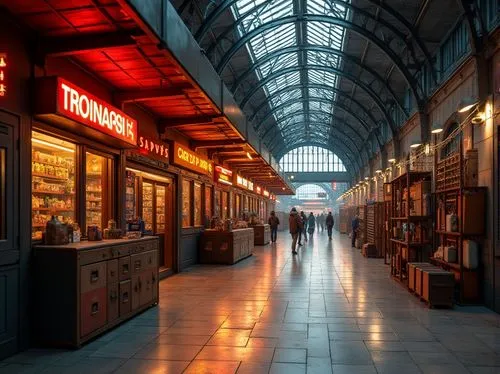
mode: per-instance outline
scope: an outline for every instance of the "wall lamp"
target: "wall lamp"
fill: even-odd
[[[443,132],[443,128],[441,124],[433,124],[431,131],[432,134],[438,134],[442,132]]]
[[[478,100],[472,97],[466,97],[459,101],[457,112],[460,113],[464,113],[469,111],[475,106],[478,104]]]
[[[393,164],[397,161],[396,160],[395,158],[391,158],[387,160],[389,161],[388,162]]]

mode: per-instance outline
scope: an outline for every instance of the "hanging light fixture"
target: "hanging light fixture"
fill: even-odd
[[[396,160],[395,158],[391,158],[387,160],[389,161],[388,162],[393,164],[397,161]]]
[[[464,113],[469,111],[475,106],[478,104],[478,100],[472,97],[466,97],[459,101],[457,112],[460,113]]]
[[[437,123],[433,124],[431,131],[432,134],[438,134],[442,132],[443,132],[443,126],[441,124]]]

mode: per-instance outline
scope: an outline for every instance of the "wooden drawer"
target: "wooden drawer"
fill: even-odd
[[[131,255],[132,274],[137,274],[143,272],[143,271],[157,266],[158,262],[158,252],[154,250],[153,251],[149,251],[142,253]]]
[[[118,271],[118,259],[113,259],[115,260],[108,260],[107,263],[107,283],[109,284],[118,282],[119,278]]]
[[[106,262],[101,262],[82,266],[80,268],[80,291],[82,294],[87,292],[93,290],[105,287],[107,280]]]
[[[127,280],[119,283],[119,313],[120,317],[121,317],[127,314],[131,311],[131,280]]]
[[[108,247],[109,248],[102,248],[92,249],[81,251],[79,253],[80,264],[85,265],[103,261],[105,261],[112,258],[112,248]]]
[[[126,257],[121,257],[118,261],[118,268],[119,280],[121,281],[125,280],[130,279],[131,273],[131,271],[130,256],[124,256]]]
[[[108,284],[108,316],[107,320],[109,322],[107,323],[112,322],[118,318],[119,316],[119,292],[118,283],[117,283]]]
[[[155,272],[150,269],[145,271],[141,274],[140,297],[140,307],[147,304],[151,304],[153,299],[153,286],[156,281]]]
[[[106,324],[107,314],[107,287],[102,287],[82,294],[80,301],[80,336],[83,337],[100,328]]]
[[[131,309],[134,310],[138,309],[140,305],[140,298],[141,300],[140,293],[142,283],[140,274],[136,274],[131,276]]]

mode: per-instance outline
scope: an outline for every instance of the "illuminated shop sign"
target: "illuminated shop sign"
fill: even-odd
[[[249,181],[248,182],[248,190],[252,191],[254,190],[254,186],[253,182]]]
[[[237,178],[237,186],[242,187],[246,189],[248,188],[248,180],[238,175]]]
[[[148,138],[143,136],[139,136],[139,144],[138,142],[139,149],[139,153],[149,156],[153,156],[154,158],[159,159],[165,162],[169,160],[169,150],[168,146],[160,142],[152,140]]]
[[[7,54],[4,54],[0,53],[0,97],[5,97],[7,93],[6,77],[7,73],[6,71],[7,65]]]
[[[255,191],[256,193],[260,195],[262,194],[262,190],[260,186],[256,186]]]
[[[194,152],[188,149],[184,146],[174,142],[173,153],[172,160],[174,164],[191,170],[201,174],[207,174],[211,176],[213,173],[213,165],[212,161],[203,158]]]
[[[266,190],[263,190],[263,196],[268,197],[269,199],[270,196],[270,192]]]
[[[215,175],[214,177],[216,182],[217,182],[228,185],[233,185],[232,181],[233,173],[232,171],[221,166],[217,165],[216,167],[215,165]]]
[[[54,115],[69,119],[73,123],[63,122],[58,122],[73,129],[85,133],[87,129],[82,129],[82,125],[88,129],[92,129],[118,140],[129,145],[137,146],[137,121],[111,105],[70,82],[64,79],[57,77],[52,77],[48,78],[41,78],[37,84],[36,115],[45,115],[49,119]]]

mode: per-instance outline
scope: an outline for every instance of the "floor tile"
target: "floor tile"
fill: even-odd
[[[273,362],[290,363],[306,363],[306,357],[307,351],[304,349],[296,349],[280,348],[276,348],[273,359]]]
[[[369,352],[363,342],[343,342],[332,341],[330,344],[332,363],[337,364],[346,364],[357,365],[372,364],[372,360]]]
[[[202,348],[202,346],[180,345],[156,344],[152,344],[145,347],[139,351],[135,354],[134,358],[144,359],[165,360],[174,360],[189,361],[193,360]]]
[[[241,363],[237,371],[237,374],[268,374],[271,365],[270,363],[248,362],[241,362]]]
[[[308,356],[307,361],[307,374],[332,374],[332,366],[330,358],[322,358],[312,357]]]
[[[211,336],[184,335],[174,335],[166,333],[161,335],[157,338],[157,342],[160,344],[186,345],[204,345],[210,340]]]
[[[283,363],[278,363],[274,362],[276,363],[272,363],[269,373],[270,374],[306,374],[306,366],[305,364]]]
[[[233,374],[237,372],[240,362],[238,361],[216,361],[200,360],[196,360],[191,363],[183,373],[184,374]]]
[[[374,366],[372,365],[339,365],[335,364],[334,366],[333,364],[333,374],[377,374],[377,372]]]
[[[196,359],[201,360],[228,361],[237,361],[260,362],[271,362],[274,354],[274,348],[251,348],[235,347],[213,346],[205,346],[197,356]]]
[[[440,363],[436,364],[420,364],[418,365],[423,374],[468,374],[471,372],[467,368],[462,365],[458,364],[453,364]]]
[[[376,369],[378,374],[421,374],[422,372],[416,364],[406,364],[386,363],[381,364],[375,364]]]
[[[125,359],[111,358],[86,358],[71,366],[52,366],[48,368],[44,371],[38,373],[45,374],[90,374],[88,373],[97,374],[105,374],[112,373],[120,367],[125,363]]]
[[[151,373],[158,374],[180,374],[187,368],[190,363],[189,361],[174,361],[142,359],[130,359],[113,373],[122,374]]]

